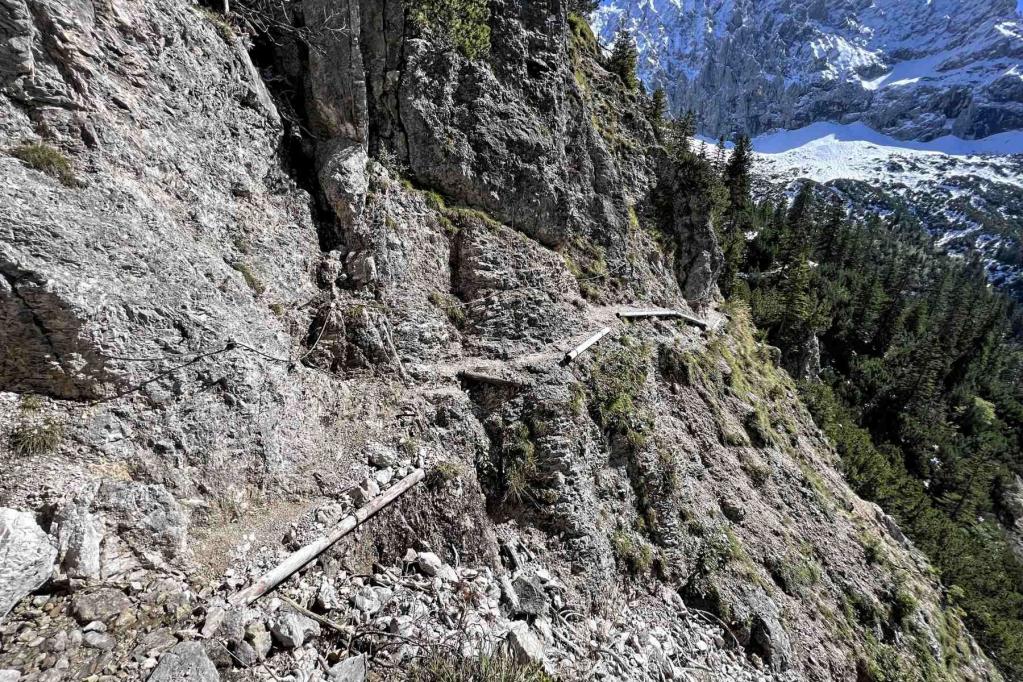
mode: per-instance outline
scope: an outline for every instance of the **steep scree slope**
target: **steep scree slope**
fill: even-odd
[[[470,61],[439,18],[409,22],[399,2],[290,2],[271,36],[256,36],[259,71],[245,50],[245,36],[224,17],[185,2],[0,0],[0,169],[0,311],[0,504],[30,513],[3,512],[0,533],[27,550],[0,555],[13,609],[0,624],[0,664],[36,681],[90,677],[173,679],[187,668],[195,679],[319,679],[326,663],[354,674],[366,652],[373,675],[415,671],[433,652],[466,654],[504,640],[515,655],[571,679],[590,673],[617,680],[698,674],[711,679],[883,679],[900,671],[933,679],[999,679],[946,601],[927,563],[880,511],[853,496],[836,471],[836,458],[739,308],[723,314],[714,283],[720,261],[709,202],[658,145],[640,100],[600,67],[593,35],[559,0],[489,2],[489,48]],[[281,589],[247,609],[225,609],[227,596],[420,461],[429,479]],[[715,324],[705,333],[676,322],[622,323],[578,364],[562,368],[557,356],[610,320],[618,306],[640,303],[695,310]]]

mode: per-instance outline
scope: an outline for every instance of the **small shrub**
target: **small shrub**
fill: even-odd
[[[20,410],[27,414],[38,412],[43,407],[43,401],[40,396],[32,394],[26,394],[22,396],[20,403]]]
[[[269,308],[274,315],[279,318],[283,318],[286,314],[286,310],[284,305],[278,302],[269,304]]]
[[[654,563],[654,554],[653,549],[649,542],[624,530],[618,530],[612,536],[611,540],[613,549],[619,561],[632,572],[638,575],[649,575]]]
[[[61,442],[64,434],[63,427],[52,418],[48,418],[39,423],[23,424],[16,427],[10,435],[10,445],[15,454],[23,456],[31,456],[43,454],[50,452],[57,448]]]
[[[919,609],[919,602],[915,596],[903,582],[896,586],[892,596],[891,611],[891,622],[896,626],[901,628],[905,626],[906,622]]]
[[[430,302],[442,310],[452,325],[460,329],[466,324],[467,319],[463,305],[457,298],[450,294],[434,291],[429,294],[429,298]]]
[[[224,16],[206,7],[199,7],[198,9],[205,19],[211,23],[224,41],[230,44],[234,42],[236,35],[234,29]]]
[[[771,420],[766,408],[763,403],[758,403],[752,412],[748,413],[744,419],[743,424],[752,441],[758,446],[777,445],[779,441],[779,438],[771,423]]]
[[[505,499],[521,503],[528,498],[530,489],[537,470],[537,464],[535,446],[531,439],[531,434],[528,426],[520,421],[510,426],[503,436],[502,457],[504,471]]]
[[[261,280],[254,273],[250,265],[243,262],[237,262],[232,264],[232,268],[239,272],[250,289],[258,296],[262,295],[265,291],[265,286]]]
[[[14,149],[11,154],[19,159],[29,167],[55,178],[68,187],[79,187],[80,183],[74,175],[71,161],[59,150],[44,143],[25,143]]]
[[[427,475],[426,480],[427,486],[435,490],[442,487],[447,484],[462,477],[465,473],[464,469],[459,463],[448,460],[437,462]]]
[[[780,560],[772,569],[772,575],[787,594],[794,596],[802,595],[805,590],[819,582],[821,575],[821,567],[809,557],[788,555]]]
[[[873,536],[866,536],[862,538],[865,558],[867,564],[872,565],[881,563],[885,557],[882,545],[878,538]]]
[[[491,43],[491,33],[489,25],[490,15],[488,0],[406,0],[406,8],[413,23],[422,31],[433,34],[457,48],[466,58],[473,60],[485,57],[489,54]]]
[[[770,480],[772,473],[770,466],[764,463],[754,456],[748,453],[742,453],[740,456],[740,465],[749,478],[754,487],[760,488]]]

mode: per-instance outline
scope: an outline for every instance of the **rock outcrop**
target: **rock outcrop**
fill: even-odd
[[[5,616],[18,601],[45,583],[52,574],[56,550],[48,538],[29,513],[7,508],[0,508],[0,617]]]

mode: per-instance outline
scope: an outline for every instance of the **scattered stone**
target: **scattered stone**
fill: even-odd
[[[83,640],[85,645],[92,648],[103,650],[112,650],[116,645],[116,640],[110,635],[104,632],[98,632],[94,631],[85,633]]]
[[[351,492],[353,502],[357,505],[361,506],[366,504],[380,494],[380,488],[373,476],[365,479],[355,488]]]
[[[258,664],[261,660],[258,655],[255,649],[249,642],[244,641],[234,642],[232,649],[232,653],[238,664],[246,668],[252,667]]]
[[[102,536],[102,525],[88,510],[88,500],[83,498],[66,504],[58,511],[54,520],[55,535],[58,543],[58,560],[63,571],[69,578],[94,579],[100,577],[101,563],[100,547]]]
[[[352,602],[355,607],[368,615],[373,615],[383,607],[376,590],[370,586],[363,586],[352,596]]]
[[[257,620],[246,626],[245,636],[245,640],[251,644],[256,654],[257,658],[261,661],[265,659],[269,653],[272,645],[272,640],[271,635],[264,624],[261,620]]]
[[[520,575],[513,582],[513,588],[517,598],[517,610],[520,614],[532,616],[546,615],[548,608],[548,600],[542,583],[536,575]]]
[[[529,628],[525,622],[516,622],[505,637],[509,653],[519,663],[525,665],[537,664],[544,665],[546,661],[543,643]]]
[[[102,588],[91,592],[75,594],[72,603],[72,613],[79,623],[90,623],[94,621],[106,621],[132,608],[132,602],[123,592],[114,588]]]
[[[367,457],[369,464],[379,469],[393,468],[398,463],[398,456],[395,450],[381,444],[372,444],[369,448]]]
[[[368,669],[365,653],[344,660],[331,667],[328,673],[328,679],[334,682],[363,682],[367,679]]]
[[[57,552],[46,533],[37,525],[31,514],[8,508],[0,508],[0,618],[6,616],[17,602],[44,584],[51,577]]]
[[[418,567],[421,572],[430,577],[439,577],[444,580],[451,581],[457,580],[457,574],[451,567],[447,565],[433,552],[419,552],[416,561]]]
[[[340,603],[336,589],[331,581],[323,578],[317,591],[315,602],[316,607],[322,611],[329,611],[339,608]]]
[[[210,638],[219,630],[224,621],[227,611],[223,607],[217,606],[213,606],[208,610],[203,627],[200,633],[203,638]]]
[[[320,635],[320,627],[317,622],[287,608],[279,613],[271,629],[273,637],[284,649],[296,649],[302,646],[308,637],[316,637]]]
[[[149,678],[149,682],[219,682],[220,678],[215,666],[210,660],[202,645],[197,642],[181,642],[161,657],[157,666]]]

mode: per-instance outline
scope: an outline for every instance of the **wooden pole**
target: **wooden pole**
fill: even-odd
[[[594,334],[581,344],[568,352],[561,361],[562,366],[566,366],[608,334],[612,331],[611,327],[606,327]]]
[[[649,309],[647,310],[634,310],[618,311],[617,316],[621,319],[636,319],[654,317],[673,317],[681,319],[685,322],[704,329],[708,329],[710,325],[706,321],[689,315],[676,310],[664,309]]]
[[[343,518],[330,533],[299,549],[247,588],[233,596],[229,601],[234,605],[248,605],[276,587],[325,551],[343,537],[370,518],[424,478],[424,470],[420,468],[416,470],[369,503]]]

